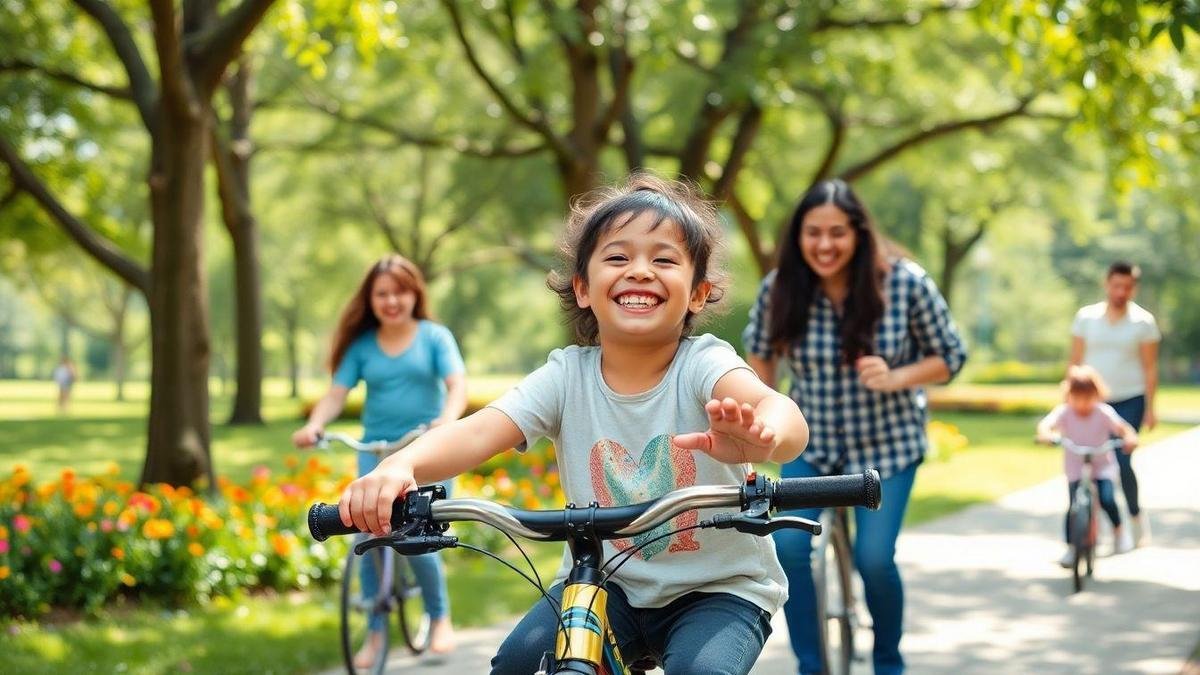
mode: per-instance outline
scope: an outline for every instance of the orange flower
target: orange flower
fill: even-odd
[[[143,536],[150,539],[165,539],[171,537],[175,531],[173,523],[167,519],[148,519],[144,524],[142,530]]]
[[[96,509],[96,504],[93,502],[81,502],[76,504],[73,508],[75,515],[82,519],[90,518],[94,513]]]
[[[0,567],[0,580],[6,579],[10,576],[11,572],[9,566],[5,565]]]
[[[125,560],[125,552],[122,548],[118,547],[113,547],[111,550],[111,556],[117,560]]]
[[[202,545],[197,542],[190,542],[187,548],[190,554],[195,557],[200,557],[204,555],[205,551]]]
[[[285,534],[273,533],[270,538],[271,545],[276,554],[282,557],[286,557],[292,552],[294,540],[290,533]]]
[[[299,464],[299,459],[294,455],[287,455],[284,459],[285,465],[287,468],[292,469],[296,468]]]
[[[193,524],[189,524],[186,529],[187,536],[193,540],[199,536],[200,532],[199,528]]]
[[[103,507],[103,513],[107,516],[111,517],[116,515],[120,509],[119,505],[114,501],[106,501]]]
[[[158,499],[152,495],[138,491],[129,496],[128,502],[129,506],[134,508],[139,509],[151,514],[156,514],[161,510],[161,505]]]
[[[0,540],[9,538],[9,530],[4,525],[0,524]]]

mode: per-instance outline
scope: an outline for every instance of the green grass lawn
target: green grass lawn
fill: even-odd
[[[94,618],[80,620],[60,618],[38,624],[13,622],[0,627],[0,652],[7,672],[58,672],[82,670],[105,672],[304,672],[335,666],[339,660],[336,595],[332,590],[278,597],[256,596],[179,609],[141,607],[113,608]],[[82,474],[99,473],[112,460],[126,478],[137,480],[144,450],[146,386],[131,383],[128,402],[113,402],[111,384],[85,382],[78,385],[69,414],[59,416],[54,407],[54,387],[51,383],[0,381],[0,472],[19,462],[27,465],[39,479],[51,478],[68,465]],[[1060,470],[1060,453],[1031,443],[1037,415],[989,413],[937,413],[934,418],[956,425],[969,440],[969,447],[946,460],[927,462],[919,471],[906,522],[922,523],[973,504],[986,502],[1056,475]],[[298,424],[298,402],[287,398],[284,383],[270,380],[265,387],[264,426],[231,428],[220,424],[229,407],[228,397],[214,395],[214,459],[218,472],[236,480],[246,480],[256,464],[281,470],[285,456],[295,453],[288,439]],[[485,625],[526,609],[538,596],[512,572],[467,550],[445,552],[456,625]],[[1159,405],[1162,413],[1200,413],[1200,388],[1166,387]],[[973,395],[1045,397],[1047,408],[1058,398],[1053,386],[1022,386],[975,389]],[[544,579],[556,569],[559,551],[556,545],[528,546]],[[1147,443],[1184,429],[1183,425],[1165,424],[1146,436]],[[337,460],[347,472],[353,469],[349,453]],[[309,386],[306,396],[320,395],[320,385]],[[499,389],[502,378],[484,384]],[[508,552],[508,561],[517,563],[520,557]],[[338,425],[354,431],[353,423]]]

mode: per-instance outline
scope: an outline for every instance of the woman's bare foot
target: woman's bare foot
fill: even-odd
[[[453,627],[448,616],[432,621],[431,630],[429,652],[436,654],[445,654],[453,651],[456,646]]]
[[[375,664],[379,652],[383,647],[383,641],[384,635],[382,631],[377,631],[373,630],[368,633],[368,635],[359,651],[355,655],[353,661],[356,668],[369,668]]]

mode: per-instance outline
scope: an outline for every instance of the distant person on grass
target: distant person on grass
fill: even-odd
[[[1106,395],[1106,386],[1093,367],[1072,365],[1062,385],[1065,400],[1039,422],[1037,429],[1038,441],[1051,442],[1056,433],[1079,446],[1099,447],[1112,436],[1121,438],[1123,442],[1122,452],[1095,456],[1092,461],[1092,475],[1096,486],[1100,504],[1113,526],[1113,554],[1126,553],[1134,547],[1128,531],[1124,528],[1114,496],[1113,483],[1118,473],[1118,457],[1132,452],[1138,444],[1137,432],[1109,405],[1102,402]],[[1075,453],[1064,451],[1064,468],[1069,484],[1070,506],[1074,505],[1076,487],[1082,478],[1083,459]],[[1070,566],[1074,559],[1073,551],[1069,547],[1060,562],[1065,567]],[[1070,545],[1069,507],[1066,536]]]
[[[1072,329],[1073,337],[1069,365],[1088,365],[1094,368],[1109,388],[1108,404],[1138,432],[1144,424],[1148,431],[1157,424],[1154,402],[1158,383],[1157,360],[1161,335],[1153,315],[1133,301],[1141,274],[1140,268],[1128,262],[1118,261],[1110,265],[1105,282],[1106,300],[1081,308],[1076,314]],[[1133,537],[1135,545],[1148,543],[1150,532],[1149,523],[1139,504],[1139,485],[1128,453],[1117,453],[1122,488],[1133,523]]]
[[[312,410],[307,423],[292,436],[297,447],[311,447],[344,407],[349,392],[361,380],[368,384],[362,416],[363,442],[396,440],[421,425],[437,426],[458,419],[466,408],[466,371],[455,339],[447,328],[430,320],[423,276],[415,264],[398,255],[389,255],[373,265],[343,312],[334,336],[329,363],[334,378],[329,391]],[[439,553],[408,557],[416,574],[431,625],[431,653],[447,653],[455,647],[445,577]],[[383,616],[373,618],[370,633],[355,662],[370,665],[382,643],[380,631],[386,628]],[[371,556],[363,556],[363,594],[371,598],[377,591],[373,582],[377,577]],[[378,456],[368,452],[358,453],[358,475],[365,475],[377,466]]]
[[[60,413],[65,413],[68,407],[73,386],[77,378],[77,373],[74,365],[69,356],[64,355],[53,372],[52,377],[58,388],[58,409]]]

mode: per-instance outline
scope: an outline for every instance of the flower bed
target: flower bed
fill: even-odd
[[[261,466],[246,486],[219,480],[217,495],[198,495],[189,489],[160,484],[138,491],[132,484],[118,479],[115,465],[104,477],[80,478],[70,469],[64,470],[58,480],[36,484],[27,470],[19,465],[6,480],[0,481],[0,615],[36,616],[55,606],[93,610],[119,595],[170,602],[202,601],[243,588],[295,589],[336,580],[346,542],[322,545],[309,541],[304,517],[310,501],[338,494],[350,476],[332,477],[330,468],[313,458],[304,463],[289,457],[289,472],[276,476]]]

